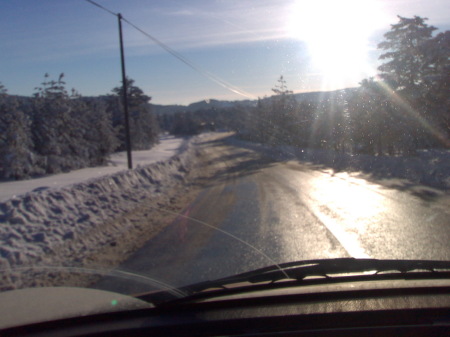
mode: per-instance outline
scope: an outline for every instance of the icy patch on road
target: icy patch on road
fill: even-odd
[[[81,260],[102,242],[119,240],[121,233],[126,233],[129,223],[120,224],[120,228],[111,228],[108,223],[123,214],[134,209],[143,201],[150,202],[152,197],[164,194],[169,189],[183,182],[186,173],[190,171],[195,161],[195,146],[196,138],[184,141],[172,139],[167,147],[161,146],[155,149],[162,152],[153,156],[159,161],[149,165],[142,165],[148,161],[147,155],[153,154],[152,150],[141,158],[135,156],[137,168],[130,170],[124,170],[122,157],[112,158],[120,172],[109,174],[108,168],[91,169],[103,172],[102,176],[96,178],[76,171],[68,174],[75,178],[65,180],[55,188],[36,190],[0,203],[0,270],[26,265],[43,264],[67,264],[67,256],[59,257],[58,252],[63,248],[65,252],[70,251],[74,260]],[[166,154],[171,152],[171,158],[160,161]],[[82,177],[85,181],[73,183]],[[4,285],[7,280],[0,281]]]

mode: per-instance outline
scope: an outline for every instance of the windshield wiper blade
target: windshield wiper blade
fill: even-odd
[[[397,279],[450,279],[450,261],[418,260],[389,260],[343,258],[325,259],[307,260],[278,264],[215,280],[202,282],[179,288],[186,296],[182,298],[175,298],[166,292],[143,294],[137,297],[143,300],[151,302],[156,306],[189,301],[195,299],[233,292],[262,289],[267,289],[280,286],[299,286],[313,284],[326,284],[350,281],[359,281]]]
[[[327,279],[333,278],[333,274],[342,277],[346,276],[342,274],[359,274],[368,277],[375,275],[386,274],[396,274],[405,275],[412,272],[417,271],[428,273],[433,273],[434,277],[448,278],[450,275],[450,261],[414,260],[389,260],[367,259],[343,258],[335,259],[319,259],[285,263],[262,268],[228,277],[223,278],[212,281],[201,282],[184,288],[188,293],[197,293],[204,290],[212,288],[224,288],[228,285],[244,282],[253,283],[273,283],[283,280],[289,280],[299,283],[307,278],[320,277]],[[287,274],[290,278],[285,278]],[[370,272],[372,274],[364,274]]]

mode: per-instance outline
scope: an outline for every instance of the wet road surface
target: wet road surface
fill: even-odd
[[[420,193],[390,188],[343,173],[334,174],[331,170],[319,169],[297,161],[275,161],[261,154],[245,148],[233,146],[221,139],[215,141],[205,141],[201,146],[204,164],[210,174],[202,181],[207,185],[194,201],[161,233],[150,241],[122,265],[120,269],[146,276],[174,286],[180,286],[231,275],[269,265],[297,260],[345,257],[391,259],[427,259],[450,260],[450,207],[448,195],[444,193]],[[128,293],[134,293],[147,290],[138,286],[119,285],[114,281],[103,280],[98,287]]]

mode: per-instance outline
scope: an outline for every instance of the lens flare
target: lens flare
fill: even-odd
[[[287,26],[288,33],[291,37],[306,42],[312,62],[312,66],[315,71],[320,73],[324,80],[322,89],[334,89],[338,86],[346,85],[350,82],[357,83],[362,79],[374,75],[377,70],[369,65],[369,51],[375,47],[370,45],[369,38],[376,30],[384,25],[386,21],[376,1],[368,0],[364,1],[360,0],[317,0],[313,1],[299,0],[293,4]]]

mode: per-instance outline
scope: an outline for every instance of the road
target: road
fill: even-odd
[[[450,207],[448,195],[440,192],[422,194],[409,190],[391,188],[343,173],[335,174],[330,170],[315,167],[296,161],[276,161],[250,149],[232,145],[224,139],[219,138],[201,143],[202,170],[195,181],[203,187],[194,201],[165,230],[148,242],[120,267],[122,270],[143,275],[174,286],[179,286],[230,275],[277,263],[309,259],[347,257],[390,259],[427,259],[450,260]],[[101,287],[124,292],[138,292],[141,288],[122,289],[112,282],[104,281]]]

